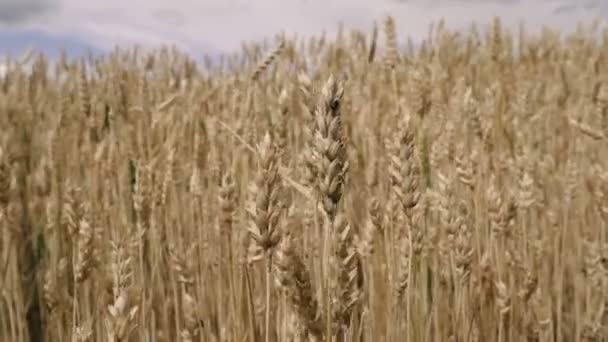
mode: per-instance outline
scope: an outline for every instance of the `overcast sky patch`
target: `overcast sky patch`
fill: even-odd
[[[59,5],[59,0],[0,0],[0,25],[19,25],[25,21],[32,20],[42,15],[48,14],[51,10],[56,9]]]
[[[231,53],[239,50],[242,41],[259,41],[272,38],[279,32],[307,36],[321,33],[334,34],[342,22],[346,29],[353,28],[371,31],[374,20],[379,23],[389,14],[395,18],[400,39],[405,41],[409,35],[415,42],[425,38],[431,23],[444,19],[447,27],[451,29],[467,29],[474,20],[482,29],[492,20],[493,15],[500,15],[505,26],[516,30],[522,21],[528,30],[535,31],[546,25],[570,32],[580,23],[589,23],[599,15],[605,23],[607,16],[608,1],[604,0],[383,0],[138,0],[114,0],[94,1],[72,0],[0,0],[0,23],[13,23],[10,29],[14,32],[25,30],[43,32],[48,36],[72,34],[81,41],[102,50],[110,49],[117,45],[124,46],[136,44],[146,47],[157,47],[163,44],[171,44],[197,57],[209,53]],[[52,15],[47,15],[51,9],[55,9]]]

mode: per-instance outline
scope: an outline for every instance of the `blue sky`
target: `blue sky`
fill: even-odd
[[[475,20],[482,28],[495,15],[500,15],[505,25],[515,29],[522,20],[530,31],[536,31],[544,25],[572,32],[578,23],[589,23],[595,18],[608,19],[608,0],[228,0],[112,0],[96,1],[74,0],[0,0],[0,56],[10,53],[16,55],[30,46],[56,56],[61,47],[66,47],[71,56],[79,55],[88,50],[99,52],[110,50],[116,45],[127,46],[135,44],[145,47],[156,47],[162,44],[173,44],[196,57],[238,51],[242,40],[262,40],[282,31],[304,35],[317,34],[324,31],[330,34],[337,31],[339,21],[348,27],[370,30],[374,21],[381,21],[387,13],[395,17],[399,34],[403,41],[408,34],[415,42],[425,38],[430,24],[444,18],[449,29],[465,29]]]
[[[100,48],[87,43],[80,37],[67,34],[50,34],[44,31],[38,30],[0,30],[0,56],[11,54],[12,56],[19,55],[29,48],[35,48],[43,51],[52,58],[58,57],[62,48],[65,48],[71,56],[81,56],[85,54],[89,51],[94,52],[102,52]]]

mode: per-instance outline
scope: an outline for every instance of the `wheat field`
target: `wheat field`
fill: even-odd
[[[73,60],[63,56],[54,64],[38,53],[10,61],[0,82],[0,337],[2,341],[448,341],[608,341],[608,31],[593,23],[567,35],[548,28],[536,33],[504,30],[498,17],[458,33],[437,22],[421,45],[415,46],[390,16],[366,32],[340,30],[337,35],[302,38],[281,34],[264,43],[243,43],[240,53],[201,63],[171,47],[146,52],[133,47]]]

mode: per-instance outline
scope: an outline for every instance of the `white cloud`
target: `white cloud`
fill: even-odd
[[[53,16],[40,17],[38,21],[27,23],[25,27],[42,30],[52,34],[72,34],[93,46],[101,48],[110,48],[116,45],[139,43],[144,46],[155,46],[166,43],[175,45],[199,56],[206,53],[228,52],[237,50],[243,40],[259,40],[272,37],[282,31],[304,35],[335,32],[340,21],[346,26],[370,30],[374,20],[381,21],[387,13],[394,16],[400,36],[404,39],[408,35],[417,40],[425,37],[431,22],[436,22],[443,17],[448,27],[459,29],[467,28],[473,20],[483,26],[495,15],[500,15],[504,24],[515,29],[522,19],[530,30],[535,30],[544,25],[570,30],[574,29],[578,22],[589,22],[597,15],[602,14],[606,18],[607,3],[602,0],[496,0],[492,1],[436,0],[258,0],[109,0],[101,1],[63,0],[61,8]],[[0,0],[15,3],[49,1],[21,0]]]

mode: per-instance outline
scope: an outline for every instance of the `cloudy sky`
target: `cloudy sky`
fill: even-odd
[[[546,25],[572,31],[579,22],[590,23],[595,17],[608,21],[608,0],[111,0],[97,1],[75,0],[0,0],[0,54],[16,54],[30,46],[55,54],[59,47],[66,47],[71,54],[80,54],[89,49],[93,51],[106,51],[116,45],[139,44],[148,48],[171,43],[196,56],[237,51],[242,40],[262,40],[282,31],[307,35],[321,32],[334,33],[341,21],[345,26],[371,30],[373,20],[380,21],[388,13],[395,17],[399,34],[409,35],[416,41],[425,36],[430,23],[444,18],[448,27],[456,29],[467,28],[472,21],[476,21],[482,26],[489,22],[492,16],[500,14],[505,24],[515,28],[521,20],[532,31]]]

